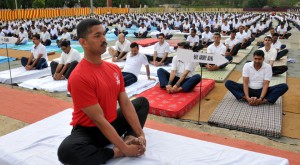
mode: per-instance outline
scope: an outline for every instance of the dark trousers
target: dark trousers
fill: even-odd
[[[50,46],[51,45],[51,41],[52,40],[48,39],[44,42],[41,43],[45,46]]]
[[[284,65],[280,66],[274,66],[272,67],[272,71],[273,75],[276,75],[285,73],[288,69],[288,67]]]
[[[167,57],[163,62],[164,65],[168,65],[168,64],[172,63],[173,57]],[[147,55],[146,56],[149,62],[153,61],[153,56]],[[162,59],[163,58],[158,57],[157,56],[156,61],[160,62]]]
[[[79,63],[76,61],[71,62],[68,66],[67,69],[63,74],[66,79],[68,79],[70,75],[77,65]],[[54,76],[55,72],[56,74],[56,69],[59,64],[58,62],[52,61],[50,64],[52,76]]]
[[[233,56],[237,55],[237,54],[239,50],[240,48],[241,50],[241,44],[239,43],[237,44],[232,48],[232,53],[231,55]],[[231,50],[229,49],[228,48],[227,52],[230,52]]]
[[[123,77],[124,79],[125,87],[126,87],[136,82],[137,82],[137,78],[134,74],[127,72],[122,72]]]
[[[43,69],[48,67],[48,66],[47,62],[45,58],[40,58],[34,67],[38,70]],[[29,58],[23,57],[22,56],[21,61],[22,66],[26,67],[25,66],[27,65],[28,59]],[[30,65],[32,65],[34,61],[32,61],[31,60]]]
[[[105,147],[111,143],[101,132],[98,127],[94,127],[74,126],[72,130],[70,135],[63,140],[58,149],[58,157],[60,161],[64,164],[75,165],[98,165],[103,164],[109,159],[113,158],[114,154],[113,150]],[[131,101],[135,109],[140,123],[143,128],[148,114],[149,108],[149,103],[147,99],[143,97],[141,97]],[[117,132],[119,136],[126,135],[124,136],[131,135],[136,136],[132,129],[119,109],[117,110],[118,115],[116,119],[111,124]]]
[[[288,49],[284,49],[282,50],[277,53],[276,60],[278,60],[282,58],[284,56],[289,52]]]
[[[287,84],[284,83],[269,87],[265,97],[268,101],[270,103],[274,104],[280,96],[282,96],[288,89],[288,88]],[[230,80],[227,80],[225,83],[226,88],[236,97],[236,99],[240,100],[242,99],[244,95],[243,84],[240,84]],[[255,97],[259,98],[261,94],[262,90],[263,89],[253,89],[249,88],[249,97]]]
[[[148,31],[146,31],[142,34],[142,38],[146,38],[148,33]],[[134,32],[134,34],[137,38],[138,37],[138,33],[136,32]]]
[[[189,78],[185,78],[185,79],[180,85],[182,88],[184,92],[188,92],[192,90],[201,80],[201,76],[198,74],[196,74]],[[170,73],[164,69],[163,68],[159,68],[157,71],[158,78],[160,83],[160,87],[163,88],[165,88],[168,84],[170,76]],[[180,78],[180,77],[175,76],[175,77],[171,85],[175,85]]]

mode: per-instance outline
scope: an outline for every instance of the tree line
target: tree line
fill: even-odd
[[[134,8],[146,5],[150,7],[157,7],[162,4],[181,4],[182,7],[228,7],[237,8],[235,7],[242,8],[240,7],[247,8],[260,8],[265,6],[274,7],[292,7],[300,0],[249,0],[245,1],[241,0],[176,0],[178,1],[170,0],[112,0],[113,4],[113,7],[119,7],[120,3],[123,7],[126,5],[130,5],[130,7]],[[21,9],[30,8],[49,8],[74,7],[78,6],[85,7],[90,7],[90,0],[31,0],[16,0],[18,9],[23,8]],[[0,0],[0,9],[15,9],[16,7],[15,0]],[[93,0],[93,6],[98,7],[106,7],[106,0]]]

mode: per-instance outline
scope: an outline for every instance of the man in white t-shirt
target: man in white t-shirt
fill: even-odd
[[[283,65],[284,66],[273,66],[275,60],[276,60],[277,55],[277,51],[274,47],[270,46],[272,45],[272,38],[270,36],[266,36],[264,39],[264,47],[263,47],[258,50],[262,50],[264,53],[265,59],[264,57],[265,62],[271,65],[273,73],[273,75],[281,74],[287,71],[288,69],[288,67]]]
[[[161,33],[163,33],[165,37],[165,39],[170,39],[174,36],[171,34],[170,35],[170,31],[169,28],[168,28],[166,23],[164,23],[163,26],[163,28],[161,28]],[[158,33],[157,36],[158,38]]]
[[[224,21],[224,22],[221,27],[221,31],[222,35],[226,36],[230,34],[230,27],[227,21]]]
[[[183,92],[188,92],[192,90],[201,80],[201,76],[198,74],[194,74],[195,68],[195,63],[191,62],[185,62],[178,59],[177,55],[173,57],[171,73],[170,73],[166,70],[160,67],[157,71],[158,78],[160,83],[160,88],[165,89],[166,89],[166,92],[170,94],[174,93]],[[178,48],[184,49],[186,47],[186,43],[184,42],[180,42],[182,43],[178,43]]]
[[[206,26],[205,29],[205,30],[202,34],[201,42],[200,44],[205,48],[207,47],[214,42],[213,39],[213,35],[210,31],[210,26]]]
[[[190,47],[190,49],[194,51],[194,52],[198,52],[199,50],[203,48],[202,45],[199,45],[199,37],[196,33],[196,29],[191,29],[191,32],[189,36],[188,36],[186,41],[189,43]]]
[[[46,27],[44,27],[43,26],[42,31],[40,35],[41,39],[41,43],[45,46],[47,46],[51,45],[51,40],[50,33],[48,32]]]
[[[134,32],[134,35],[138,38],[146,38],[148,33],[147,28],[144,23],[141,23],[141,27],[139,28],[138,33],[136,32]]]
[[[286,45],[281,44],[281,43],[278,38],[279,38],[279,34],[278,33],[274,33],[272,37],[272,42],[271,47],[275,48],[277,51],[276,61],[277,60],[279,60],[280,59],[288,53],[289,51],[286,47]]]
[[[145,65],[147,74],[148,80],[155,80],[155,78],[151,78],[150,75],[150,70],[148,61],[145,55],[140,53],[139,52],[139,47],[137,43],[135,42],[134,42],[130,44],[131,51],[130,52],[126,54],[126,62],[124,67],[122,71],[122,73],[124,80],[125,87],[126,87],[136,82],[137,82],[138,79],[137,79],[141,69],[142,65]]]
[[[48,59],[47,55],[46,48],[45,46],[41,44],[40,39],[40,35],[38,34],[34,35],[32,40],[34,44],[32,47],[31,52],[31,54],[29,58],[23,57],[21,58],[21,62],[22,66],[24,66],[26,70],[33,70],[37,69],[38,70],[49,67],[48,66]]]
[[[109,47],[108,49],[109,53],[112,57],[112,61],[114,62],[121,61],[125,60],[126,56],[126,55],[130,50],[130,46],[131,42],[125,38],[124,34],[122,33],[121,32],[118,36],[118,40],[116,42],[115,48],[113,47]]]
[[[223,43],[219,42],[221,41],[221,35],[219,33],[215,33],[214,36],[214,43],[210,45],[207,49],[207,53],[210,54],[217,54],[225,56],[225,58],[229,61],[219,66],[213,64],[209,64],[201,63],[200,64],[201,67],[205,67],[210,71],[214,71],[223,68],[227,66],[229,62],[231,62],[233,58],[231,57],[233,56],[226,56],[226,47]]]
[[[236,39],[236,30],[232,30],[230,36],[230,38],[227,38],[225,41],[226,51],[225,55],[228,56],[233,56],[237,55],[238,52],[241,47],[241,44],[240,44],[238,39]]]
[[[120,22],[117,28],[116,27],[114,33],[117,37],[120,33],[123,33],[124,37],[125,36],[129,33],[126,31],[126,27],[123,21],[120,21]]]
[[[269,103],[274,104],[280,96],[281,96],[288,90],[288,86],[284,83],[276,85],[270,87],[269,85],[272,77],[272,69],[270,65],[264,62],[264,52],[261,50],[256,50],[253,55],[253,62],[249,62],[244,65],[243,70],[243,85],[230,80],[227,80],[225,84],[226,88],[235,96],[237,100],[243,100],[247,101],[249,105],[254,106],[263,104],[268,102]]]
[[[22,26],[20,29],[20,31],[18,35],[18,39],[15,44],[18,45],[22,45],[27,43],[28,39],[28,34],[24,29]]]
[[[159,42],[157,42],[154,46],[154,52],[153,56],[150,55],[146,55],[147,58],[149,62],[153,65],[158,66],[167,65],[172,62],[172,57],[168,57],[170,48],[169,44],[165,41],[165,37],[163,33],[159,33],[161,34],[158,34],[158,38]]]
[[[69,33],[67,28],[65,26],[62,30],[63,32],[61,36],[61,39],[56,41],[59,48],[60,47],[60,43],[61,44],[63,40],[69,40],[70,42],[71,38],[70,33]]]
[[[61,80],[68,79],[74,69],[81,60],[82,58],[79,52],[71,47],[70,45],[70,41],[66,40],[63,40],[61,44],[61,49],[62,51],[59,63],[55,61],[52,61],[50,64],[52,76],[54,80]]]
[[[56,27],[53,25],[51,25],[50,34],[50,36],[52,40],[56,40],[58,36],[58,32]]]
[[[283,39],[288,39],[291,35],[291,33],[287,33],[287,29],[284,25],[284,22],[281,22],[280,26],[277,27],[277,33],[281,36],[278,38]]]

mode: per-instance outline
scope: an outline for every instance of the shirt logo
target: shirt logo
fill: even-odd
[[[120,85],[120,81],[119,74],[115,72],[114,75],[114,76],[116,80],[117,85]]]

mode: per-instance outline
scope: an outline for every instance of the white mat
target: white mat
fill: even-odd
[[[137,94],[139,94],[146,90],[147,90],[153,87],[158,83],[158,79],[156,77],[156,81],[152,80],[148,80],[147,76],[143,75],[139,75],[138,77],[138,81],[137,82],[132,84],[132,85],[126,87],[125,89],[128,96],[129,97],[131,97]]]
[[[29,89],[33,89],[44,90],[48,92],[63,92],[67,91],[67,80],[61,80],[57,81],[53,80],[52,76],[49,76],[38,79],[32,79],[25,81],[24,82],[19,84],[20,87],[28,88]]]
[[[157,71],[159,68],[163,68],[169,72],[171,71],[171,64],[157,67],[151,64],[149,64],[150,71],[150,75],[153,76],[158,77],[157,75]],[[147,74],[145,66],[143,65],[141,69],[140,74],[145,75]]]
[[[67,80],[63,80],[55,81],[53,80],[52,76],[48,76],[38,79],[31,79],[19,84],[19,86],[24,88],[33,89],[44,90],[48,92],[63,92],[67,91],[67,84],[68,84]],[[144,91],[153,87],[157,84],[158,80],[156,81],[147,79],[147,76],[143,75],[139,75],[138,80],[137,82],[127,87],[126,88],[126,92],[128,96],[128,97],[132,97],[134,95],[139,94]]]
[[[19,67],[17,68],[11,69],[12,81],[13,84],[20,83],[30,79],[34,79],[39,78],[45,76],[51,75],[51,73],[50,66],[46,68],[41,70],[35,70],[25,71],[27,70],[23,67]],[[0,82],[6,84],[11,84],[10,75],[10,74],[9,70],[5,70],[0,72]]]
[[[243,164],[250,165],[262,164],[273,165],[287,165],[289,160],[282,158],[263,154],[244,150],[195,139],[146,128],[144,130],[146,135],[147,143],[147,151],[143,156],[136,158],[122,158],[111,160],[106,163],[109,165],[203,165],[216,165],[220,164],[225,165]],[[58,147],[64,138],[70,134],[71,128],[70,124],[72,109],[68,109],[53,116],[47,118],[11,133],[3,136],[0,139],[0,165],[38,165],[60,165],[57,156],[57,151]]]

